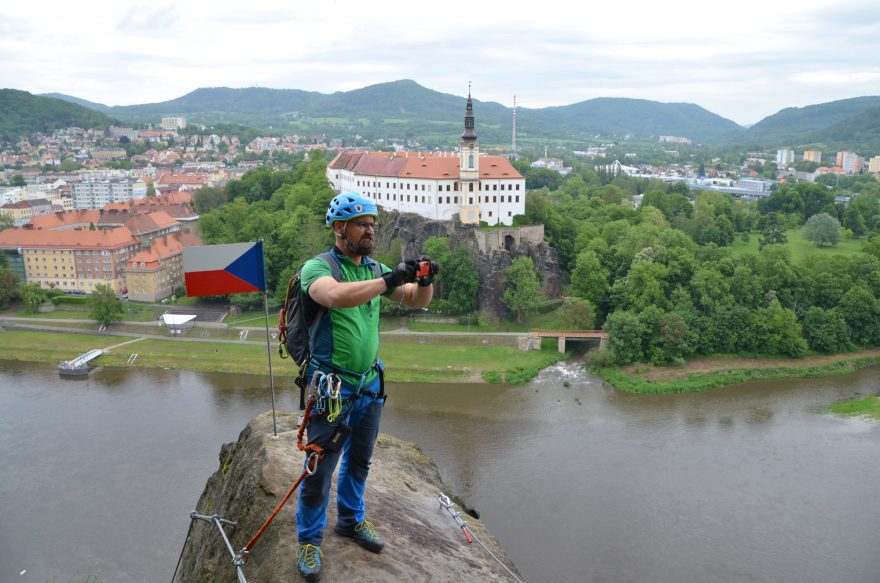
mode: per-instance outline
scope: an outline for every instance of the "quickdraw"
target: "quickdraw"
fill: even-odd
[[[519,583],[524,583],[520,577],[519,577],[506,565],[484,544],[476,537],[470,529],[468,523],[463,520],[460,513],[456,511],[452,502],[448,496],[440,492],[438,498],[441,510],[445,508],[452,516],[462,531],[468,543],[471,544],[475,541],[482,547],[484,551],[492,557],[513,579]]]

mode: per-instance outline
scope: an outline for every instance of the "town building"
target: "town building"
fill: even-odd
[[[92,178],[72,185],[73,205],[74,209],[99,209],[110,203],[123,202],[145,197],[147,192],[146,182],[142,179],[133,181],[127,178]]]
[[[161,129],[168,131],[172,131],[180,129],[185,129],[187,126],[187,118],[182,116],[166,116],[161,119]]]
[[[184,274],[182,252],[184,247],[202,245],[201,239],[192,234],[184,232],[178,232],[155,239],[150,246],[139,251],[128,263],[125,276],[129,299],[134,300],[155,302],[171,296],[175,289],[184,285]]]
[[[776,163],[778,168],[785,168],[789,165],[795,163],[795,154],[794,150],[788,149],[781,149],[777,150],[776,159]]]
[[[843,156],[838,156],[839,160],[838,164],[846,174],[855,174],[861,172],[864,166],[864,158],[853,153],[847,152],[842,152]]]
[[[24,268],[24,282],[37,284],[46,289],[56,288],[65,291],[93,292],[97,285],[106,285],[118,293],[125,289],[124,269],[128,261],[139,249],[140,243],[125,226],[112,229],[37,230],[30,228],[11,228],[0,231],[0,248],[6,251],[15,250],[21,255]]]
[[[821,163],[822,157],[822,152],[819,150],[805,150],[803,157],[804,161],[813,162],[818,164]]]
[[[869,160],[868,169],[869,172],[876,174],[880,173],[880,156],[874,156]]]
[[[507,157],[482,155],[476,134],[472,99],[469,92],[467,101],[463,135],[457,152],[374,152],[356,151],[339,153],[327,166],[327,177],[336,192],[355,191],[374,200],[380,208],[402,212],[412,212],[432,220],[452,220],[456,215],[463,224],[478,224],[481,220],[491,225],[512,225],[514,216],[525,213],[525,180],[513,167]]]
[[[45,199],[29,199],[12,203],[8,203],[0,206],[0,215],[11,217],[14,226],[20,226],[25,224],[30,221],[33,217],[49,214],[53,212],[53,206],[51,202]]]

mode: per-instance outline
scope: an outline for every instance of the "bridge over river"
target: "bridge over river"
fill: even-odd
[[[528,350],[541,349],[541,339],[545,337],[553,337],[558,338],[558,349],[560,353],[564,353],[566,348],[566,339],[578,339],[591,338],[598,339],[600,349],[605,347],[608,335],[604,330],[555,330],[533,329],[529,331],[529,341]]]

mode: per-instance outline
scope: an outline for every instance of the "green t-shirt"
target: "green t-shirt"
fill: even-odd
[[[368,373],[365,382],[371,382],[377,373],[372,368],[378,357],[380,297],[376,296],[365,304],[349,308],[330,308],[324,315],[316,333],[313,357],[320,365],[329,365],[337,370],[350,383],[358,384],[362,373]],[[364,258],[360,264],[356,264],[347,256],[335,249],[330,252],[337,258],[343,282],[374,280],[375,274],[372,259]],[[306,293],[313,282],[322,277],[334,277],[331,268],[323,259],[313,258],[305,263],[301,273],[302,289]],[[388,267],[380,264],[382,273],[391,271]],[[391,294],[392,289],[384,294]]]

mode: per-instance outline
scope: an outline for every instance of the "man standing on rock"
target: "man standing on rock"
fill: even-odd
[[[364,496],[367,476],[385,399],[382,380],[383,364],[378,360],[380,295],[384,295],[393,301],[412,308],[423,308],[431,301],[433,293],[432,280],[437,271],[436,264],[429,262],[428,275],[417,277],[420,259],[408,259],[393,269],[381,264],[381,277],[376,277],[375,262],[368,257],[374,249],[378,210],[374,202],[355,192],[335,196],[329,204],[325,222],[335,233],[335,248],[329,253],[338,264],[341,281],[337,281],[329,264],[319,257],[305,262],[301,275],[303,293],[326,309],[310,342],[312,355],[306,379],[312,379],[316,371],[326,374],[333,373],[342,380],[341,391],[342,413],[331,419],[326,412],[310,418],[308,426],[308,442],[324,446],[343,423],[352,430],[340,453],[326,453],[314,474],[303,481],[296,515],[298,535],[298,568],[307,581],[319,581],[322,571],[320,546],[323,540],[331,478],[338,461],[342,459],[337,480],[337,517],[335,532],[378,554],[385,544],[365,516]]]

